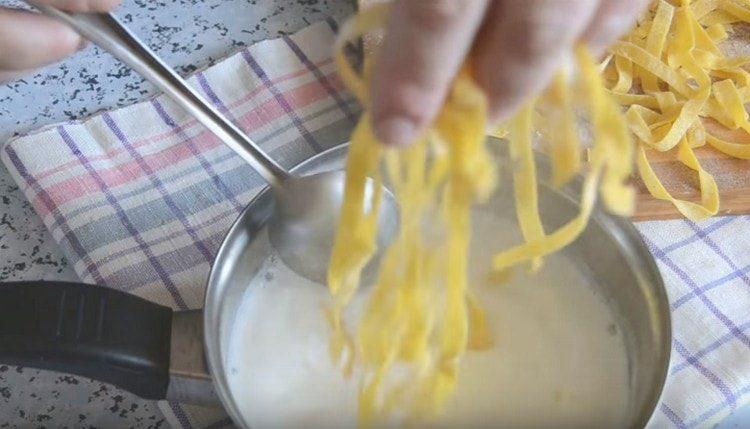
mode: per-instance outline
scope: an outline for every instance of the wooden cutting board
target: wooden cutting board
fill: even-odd
[[[720,206],[720,214],[729,215],[750,214],[750,161],[732,158],[707,146],[696,149],[696,154],[705,170],[712,174],[716,180],[719,189],[721,201]],[[664,185],[673,197],[696,202],[700,202],[700,195],[697,174],[676,160],[674,153],[661,153],[650,150],[648,155],[654,169]],[[648,220],[682,218],[682,216],[670,202],[658,200],[651,196],[640,179],[636,179],[636,186],[637,193],[634,220]],[[746,135],[741,136],[750,143],[750,136]],[[721,134],[727,136],[727,131]]]
[[[750,161],[732,158],[710,147],[707,146],[696,150],[696,154],[704,169],[713,175],[717,182],[720,194],[720,215],[729,215],[750,214]],[[674,153],[659,153],[651,150],[648,154],[654,168],[665,186],[675,198],[697,202],[701,201],[697,174],[686,167],[676,160]],[[671,203],[653,198],[648,192],[642,182],[638,178],[635,220],[670,219],[683,217]],[[729,56],[750,55],[750,26],[738,24],[729,39],[722,43],[721,47]],[[704,123],[708,131],[720,138],[750,144],[750,136],[744,131],[731,131],[712,121],[705,121]]]
[[[735,159],[721,153],[710,147],[704,147],[696,149],[696,155],[699,159],[703,168],[714,176],[720,191],[721,201],[719,214],[728,215],[750,214],[750,160]],[[664,153],[649,151],[649,158],[655,171],[668,191],[676,198],[700,203],[700,193],[697,174],[677,161],[674,152]],[[653,220],[683,218],[670,202],[658,200],[651,196],[640,179],[636,178],[636,210],[633,220]],[[723,47],[730,55],[750,55],[750,26],[739,26],[729,41],[724,43]],[[742,131],[736,132],[726,130],[719,126],[707,123],[706,125],[714,135],[728,139],[750,143],[750,135]],[[377,34],[365,38],[365,49],[372,49],[379,44],[381,36]],[[359,0],[361,6],[386,1],[388,0]]]
[[[716,180],[720,194],[720,214],[729,215],[750,214],[750,161],[735,159],[721,153],[710,147],[696,149],[696,154],[705,170],[712,174]],[[648,154],[655,170],[668,190],[677,198],[698,202],[700,198],[697,175],[676,160],[673,153],[657,153],[653,151]],[[648,192],[642,182],[638,182],[636,212],[634,218],[638,220],[663,219],[678,218],[682,217],[671,203],[654,199]],[[729,56],[750,55],[750,25],[736,25],[734,32],[728,40],[722,43],[721,47]],[[743,131],[731,131],[711,121],[706,121],[705,125],[708,131],[717,136],[725,139],[750,144],[750,135]]]

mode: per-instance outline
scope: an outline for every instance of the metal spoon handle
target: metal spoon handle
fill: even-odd
[[[66,23],[87,39],[95,43],[129,66],[168,95],[253,167],[268,182],[275,187],[291,175],[271,158],[241,130],[210,104],[181,77],[158,57],[153,51],[133,34],[112,14],[80,14],[68,13],[35,1],[25,1],[43,13]]]

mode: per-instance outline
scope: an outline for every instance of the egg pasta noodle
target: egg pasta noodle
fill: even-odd
[[[370,31],[383,28],[389,5],[380,4],[360,12],[343,25],[335,45],[337,65],[343,82],[366,108],[352,134],[346,166],[345,196],[328,272],[328,285],[334,302],[326,311],[331,328],[330,354],[348,377],[359,367],[359,426],[375,426],[396,415],[404,425],[415,424],[439,414],[455,388],[462,356],[469,350],[483,350],[494,346],[481,305],[469,289],[467,272],[472,206],[488,199],[497,185],[497,170],[487,142],[487,99],[472,78],[471,64],[465,64],[457,76],[434,124],[406,149],[389,149],[376,140],[367,108],[370,58],[367,53],[361,73],[354,70],[344,53],[345,45]],[[598,64],[582,45],[572,52],[576,71],[561,70],[548,88],[491,133],[506,138],[512,163],[517,218],[524,242],[494,255],[493,266],[500,274],[522,263],[534,270],[540,267],[544,257],[571,243],[584,231],[599,197],[607,210],[624,217],[633,213],[635,192],[630,183],[635,167],[653,197],[669,201],[688,219],[701,220],[718,212],[719,196],[715,179],[702,167],[693,149],[707,144],[731,156],[750,160],[750,145],[721,139],[704,126],[707,118],[730,129],[750,131],[750,122],[743,104],[750,101],[750,74],[743,69],[750,57],[726,57],[717,45],[732,32],[732,24],[750,19],[750,0],[658,1],[640,18],[635,29],[613,46],[607,60]],[[583,172],[579,214],[554,231],[545,231],[538,207],[538,188],[533,143],[539,133],[546,138],[552,168],[551,185],[558,188]],[[362,271],[377,250],[378,215],[384,183],[393,193],[399,208],[399,230],[384,252],[362,316],[352,329],[344,325],[343,315],[360,285]],[[649,161],[649,151],[674,152],[678,160],[698,174],[702,201],[694,202],[675,199],[662,184]],[[586,143],[578,136],[581,119],[590,123],[591,137]],[[586,162],[581,155],[588,144]]]
[[[604,71],[610,93],[626,112],[628,127],[637,140],[636,166],[641,179],[652,196],[672,203],[681,214],[694,221],[702,220],[719,213],[719,194],[716,180],[701,165],[694,149],[706,145],[735,158],[750,159],[750,144],[725,140],[714,134],[721,127],[734,131],[735,138],[749,131],[748,114],[744,106],[750,99],[750,74],[743,67],[750,63],[749,56],[728,56],[719,45],[737,30],[732,25],[750,22],[750,3],[746,0],[690,0],[672,1],[660,0],[654,2],[633,31],[612,48],[614,61],[609,61]],[[674,198],[661,182],[649,161],[649,152],[672,152],[677,160],[697,173],[701,194],[700,203]]]

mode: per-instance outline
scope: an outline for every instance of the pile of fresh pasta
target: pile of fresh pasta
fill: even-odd
[[[517,215],[524,242],[493,257],[494,269],[500,272],[524,263],[536,270],[545,256],[572,243],[585,228],[599,197],[607,210],[625,217],[634,211],[634,191],[630,183],[636,171],[654,198],[670,201],[687,219],[700,220],[718,213],[719,193],[713,177],[702,167],[693,150],[706,144],[733,157],[750,159],[750,144],[723,140],[712,133],[717,123],[728,129],[750,131],[746,102],[750,101],[750,74],[744,68],[750,57],[729,57],[720,46],[743,23],[750,22],[750,0],[658,0],[639,20],[635,29],[613,46],[603,62],[595,60],[582,45],[571,53],[575,67],[560,71],[548,88],[497,129],[517,168],[512,172]],[[456,385],[461,359],[466,351],[493,347],[492,336],[485,325],[483,310],[469,288],[467,272],[472,206],[488,199],[497,184],[496,164],[488,149],[487,131],[487,101],[472,79],[471,64],[466,64],[458,75],[435,123],[423,136],[406,149],[387,149],[376,140],[366,108],[352,136],[346,167],[346,195],[329,269],[329,288],[334,300],[327,313],[331,328],[331,354],[349,376],[355,366],[360,368],[359,425],[373,426],[396,414],[404,425],[415,424],[439,414]],[[579,214],[557,230],[544,230],[538,208],[534,143],[540,135],[552,166],[551,184],[560,187],[579,174],[584,174]],[[377,278],[356,328],[346,327],[342,317],[360,284],[362,270],[375,253],[382,183],[387,183],[399,204],[399,231],[382,255]],[[362,11],[343,27],[335,49],[341,77],[365,108],[368,104],[368,58],[360,73],[354,70],[343,51],[346,44],[383,25],[389,6],[381,5]],[[698,174],[701,202],[674,199],[649,164],[650,151],[674,153],[675,158]],[[367,192],[368,181],[374,181],[376,192]]]

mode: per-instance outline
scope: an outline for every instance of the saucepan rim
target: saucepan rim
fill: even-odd
[[[651,286],[655,303],[655,310],[659,317],[660,356],[655,356],[657,372],[648,393],[651,397],[646,408],[642,409],[635,423],[636,428],[645,426],[655,411],[661,397],[666,381],[670,361],[672,335],[671,318],[666,290],[655,260],[631,220],[611,215],[597,208],[592,216],[592,222],[597,222],[613,236],[624,258],[641,282],[645,282]],[[204,333],[206,360],[214,381],[214,388],[226,410],[235,422],[245,422],[243,417],[236,405],[228,383],[226,370],[221,349],[221,316],[215,303],[221,299],[221,293],[215,292],[222,277],[221,268],[229,253],[235,250],[231,240],[238,228],[247,228],[246,223],[262,200],[270,198],[270,189],[266,186],[251,200],[227,232],[216,256],[208,278],[204,306]],[[347,142],[312,156],[289,170],[295,172],[305,169],[324,159],[335,159],[339,152],[346,152]],[[537,162],[547,162],[542,155],[537,157]],[[580,177],[577,184],[573,182],[573,187],[580,186]]]

